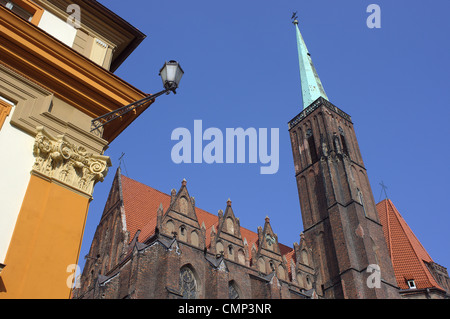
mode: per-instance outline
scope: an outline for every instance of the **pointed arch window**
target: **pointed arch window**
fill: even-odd
[[[365,209],[364,200],[362,192],[358,189],[357,188],[358,196],[359,201],[363,208],[364,214],[367,218],[366,210]]]
[[[342,146],[342,150],[344,154],[349,155],[348,149],[345,137],[343,129],[340,127],[339,126],[340,138]]]
[[[239,293],[235,283],[234,281],[230,281],[229,284],[229,299],[240,299]]]
[[[311,128],[309,128],[306,135],[309,149],[311,160],[312,164],[318,161],[318,156],[313,134]]]
[[[228,247],[228,253],[230,259],[233,255],[233,247],[234,246],[230,245]]]
[[[181,268],[180,273],[180,288],[183,299],[196,299],[197,297],[197,282],[195,278],[194,274],[191,269],[187,266],[185,266]]]
[[[234,234],[234,222],[232,218],[230,217],[228,217],[226,221],[227,229],[228,232],[232,234]]]

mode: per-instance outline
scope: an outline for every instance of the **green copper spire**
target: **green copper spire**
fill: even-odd
[[[308,106],[321,96],[328,101],[328,98],[321,83],[320,79],[316,71],[305,43],[298,27],[298,20],[294,20],[293,22],[296,28],[296,32],[298,51],[300,71],[302,93],[303,103],[303,109],[307,108]]]

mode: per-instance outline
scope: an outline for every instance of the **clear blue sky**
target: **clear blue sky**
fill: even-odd
[[[111,186],[120,155],[124,152],[126,169],[129,177],[167,193],[173,188],[179,189],[182,179],[186,178],[190,195],[195,197],[197,206],[214,214],[220,209],[225,209],[228,197],[233,201],[233,209],[242,226],[256,232],[267,214],[280,242],[289,245],[299,241],[302,224],[287,122],[301,111],[301,95],[295,30],[290,18],[293,11],[298,11],[299,25],[325,90],[331,102],[352,116],[357,136],[376,202],[382,200],[380,182],[384,181],[389,196],[430,255],[438,263],[450,268],[449,230],[450,222],[449,194],[450,168],[449,162],[450,108],[450,25],[449,20],[450,4],[448,0],[421,1],[383,0],[359,1],[184,1],[99,1],[146,34],[147,38],[115,73],[146,93],[155,93],[162,87],[158,72],[164,61],[174,59],[180,62],[185,72],[177,95],[162,96],[112,143],[106,153],[112,159],[113,165],[105,181],[96,185],[93,202],[90,207],[79,263],[82,268]],[[170,139],[174,128],[185,127],[192,131],[195,119],[203,120],[203,128],[216,127],[225,132],[225,128],[280,128],[280,165],[278,173],[273,175],[259,175],[259,164],[174,164],[171,159],[171,149],[176,142]],[[368,29],[366,7],[373,2],[381,6],[381,29]]]

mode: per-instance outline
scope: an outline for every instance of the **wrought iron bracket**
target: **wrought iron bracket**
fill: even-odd
[[[118,118],[131,111],[135,110],[140,107],[151,101],[164,94],[168,94],[172,91],[176,93],[174,88],[169,87],[157,93],[149,95],[144,98],[127,105],[96,118],[91,121],[91,132],[92,132],[102,127],[112,121]]]

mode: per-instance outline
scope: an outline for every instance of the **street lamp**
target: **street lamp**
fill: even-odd
[[[91,132],[103,126],[117,118],[122,116],[130,111],[134,110],[150,101],[155,99],[160,96],[164,94],[169,94],[171,90],[176,95],[176,90],[182,77],[184,72],[178,62],[171,60],[169,62],[165,62],[159,73],[162,79],[164,90],[154,94],[150,94],[142,99],[125,106],[96,118],[92,120],[91,125]]]

